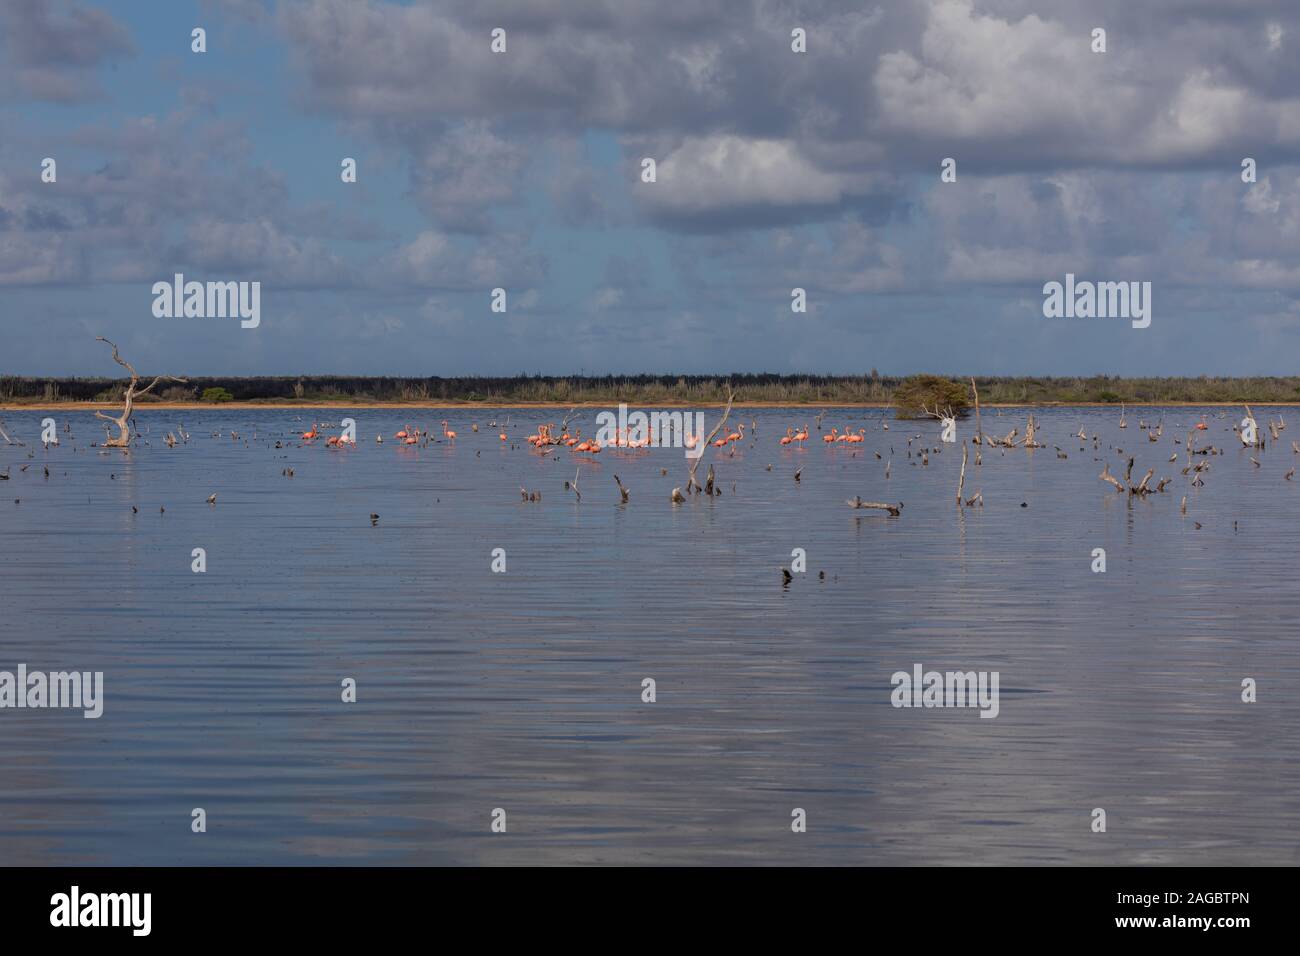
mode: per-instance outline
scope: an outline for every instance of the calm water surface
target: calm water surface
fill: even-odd
[[[955,508],[960,444],[919,461],[919,448],[940,445],[937,422],[883,422],[881,410],[830,410],[822,426],[866,430],[862,445],[825,447],[808,410],[743,409],[731,421],[757,422],[757,435],[713,459],[723,495],[671,506],[669,490],[686,482],[681,451],[537,454],[521,440],[562,410],[323,410],[358,421],[359,448],[338,451],[299,443],[312,411],[141,411],[142,441],[129,454],[89,447],[103,436],[90,414],[7,412],[7,429],[28,446],[0,446],[0,548],[0,669],[104,671],[106,706],[98,721],[71,711],[0,709],[0,864],[628,863],[813,864],[1294,864],[1300,860],[1300,650],[1295,552],[1300,482],[1285,480],[1300,422],[1254,457],[1228,429],[1242,410],[1129,408],[1126,431],[1112,409],[1040,409],[1042,450],[984,450],[982,466],[968,466],[966,494],[983,491],[984,508]],[[890,674],[913,667],[1001,672],[1001,714],[892,708]],[[1096,479],[1104,460],[1120,474],[1129,455],[1173,480],[1168,493],[1131,501]],[[1189,487],[1181,438],[1205,414],[1201,443],[1219,445],[1201,488]],[[390,436],[407,422],[434,430],[447,417],[459,440],[402,448]],[[844,506],[855,495],[905,503],[897,520]],[[988,411],[986,432],[1024,431],[1024,410]],[[58,448],[40,448],[40,419],[72,424]],[[777,437],[806,422],[814,432],[806,448],[780,448]],[[793,548],[807,549],[808,573],[781,587]],[[181,421],[191,441],[168,450],[161,438]],[[1164,436],[1153,444],[1137,424],[1164,416]],[[1259,703],[1240,702],[1242,678],[1258,680]],[[1092,808],[1108,810],[1108,833],[1090,833]],[[808,811],[808,833],[790,833],[793,807]],[[190,832],[193,807],[206,808],[208,833]],[[357,703],[340,702],[342,678],[357,680]],[[508,811],[506,835],[488,830],[496,807]],[[190,572],[193,548],[207,549],[207,573]],[[642,678],[656,679],[658,702],[641,703]],[[1107,549],[1107,573],[1089,571],[1095,547]],[[491,573],[492,549],[505,548],[508,572]],[[510,445],[486,424],[510,416]],[[520,486],[544,492],[541,503],[520,502]],[[581,503],[562,486],[578,472]],[[1101,447],[1071,437],[1083,425]],[[620,505],[614,473],[632,490]]]

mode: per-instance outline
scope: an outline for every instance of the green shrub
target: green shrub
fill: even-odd
[[[923,407],[937,412],[949,408],[960,417],[965,414],[968,397],[968,388],[965,384],[935,375],[915,375],[906,379],[895,389],[893,399],[896,410],[896,417],[900,419],[914,418],[924,414]]]

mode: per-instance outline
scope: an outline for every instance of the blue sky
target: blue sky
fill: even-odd
[[[141,368],[185,374],[429,374],[947,371],[956,374],[1293,374],[1300,319],[1300,16],[1293,4],[1261,2],[1231,8],[1171,0],[1074,4],[1052,0],[897,0],[885,3],[715,0],[678,8],[644,0],[484,0],[475,4],[330,0],[82,3],[12,0],[0,9],[0,374],[115,374],[96,335],[112,337]],[[1042,285],[1070,272],[1085,280],[1152,282],[1153,324],[1139,331],[1120,319],[1044,319]],[[263,319],[256,330],[230,320],[155,318],[151,287],[178,272],[195,281],[260,281]],[[340,182],[342,157],[358,160],[358,183]],[[640,160],[657,158],[658,182],[640,182]],[[190,52],[190,30],[207,29],[207,53]],[[807,289],[808,312],[791,312],[790,289]],[[489,310],[492,288],[507,289],[508,312]],[[940,182],[940,160],[957,159],[957,182]],[[807,30],[807,53],[790,50],[791,28]],[[40,182],[45,156],[57,159],[58,182]],[[508,31],[505,54],[488,49],[495,26]],[[1257,181],[1242,183],[1240,161],[1257,160]],[[1089,49],[1096,26],[1107,29],[1107,52]]]

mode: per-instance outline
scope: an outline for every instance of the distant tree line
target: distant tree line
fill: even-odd
[[[796,404],[878,403],[908,406],[917,401],[950,404],[957,410],[970,399],[968,376],[883,376],[874,371],[858,376],[783,375],[773,374],[588,376],[440,377],[283,376],[263,377],[185,376],[188,382],[142,398],[141,402],[263,402],[268,403],[373,402],[509,404],[514,403],[618,403],[646,405],[678,403],[724,403],[729,382],[738,401]],[[1217,377],[1124,378],[1100,375],[1089,377],[975,377],[983,404],[1225,402],[1300,402],[1300,376],[1235,378]],[[105,378],[55,378],[0,376],[0,402],[13,405],[61,402],[120,402],[127,380]]]

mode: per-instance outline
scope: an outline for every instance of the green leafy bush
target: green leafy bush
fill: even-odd
[[[968,398],[968,385],[936,375],[915,375],[906,379],[895,389],[893,399],[896,409],[896,417],[900,419],[915,418],[924,414],[924,407],[936,412],[950,407],[959,417],[965,414]]]

